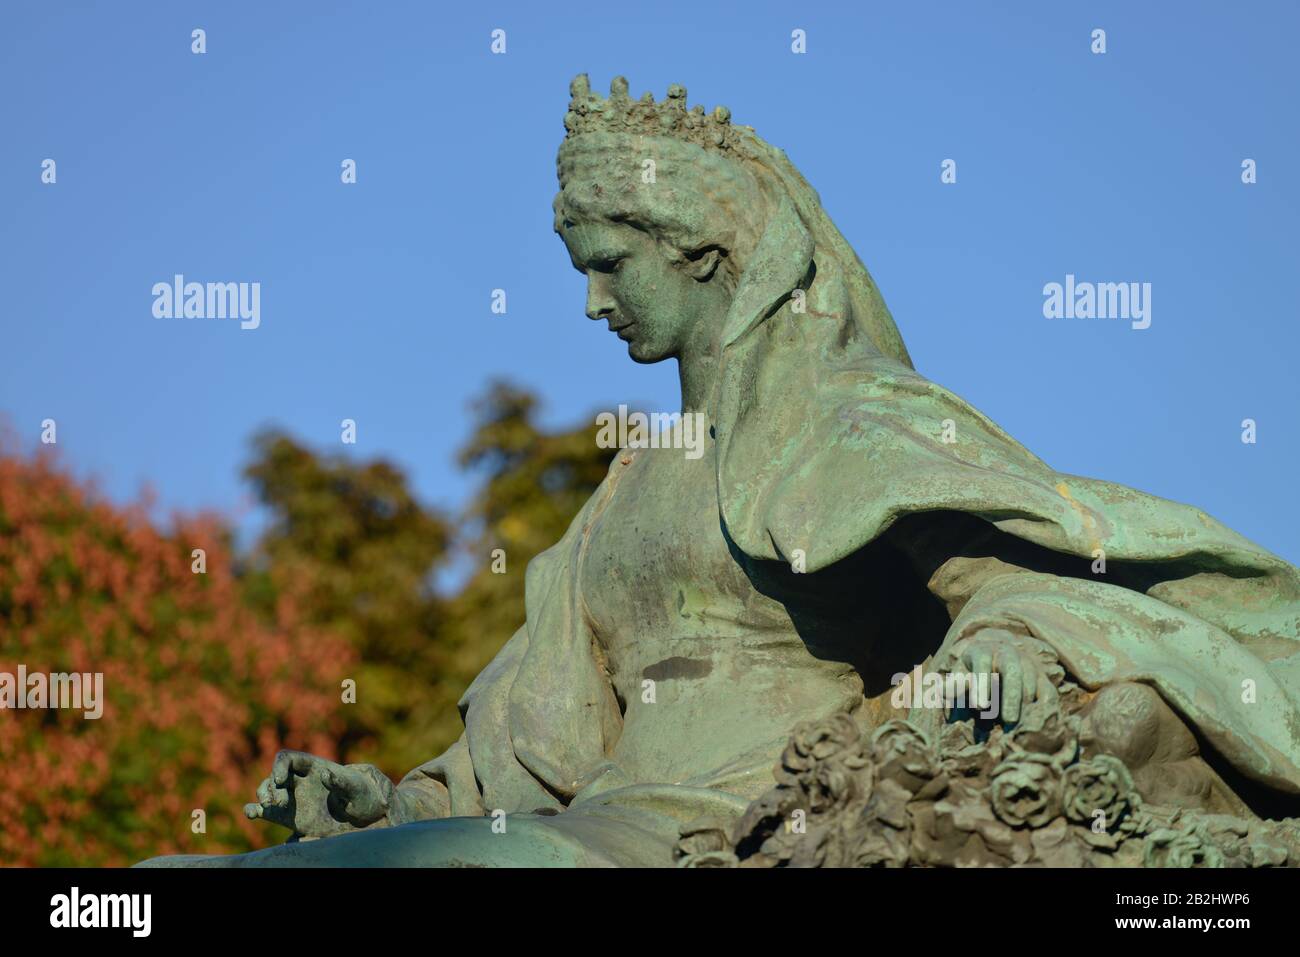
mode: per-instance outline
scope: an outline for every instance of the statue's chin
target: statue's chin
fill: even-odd
[[[640,364],[651,364],[663,361],[671,357],[671,353],[653,348],[642,342],[632,341],[628,343],[628,355],[634,361]]]

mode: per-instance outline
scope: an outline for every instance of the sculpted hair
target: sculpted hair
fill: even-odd
[[[740,162],[707,152],[695,145],[666,138],[597,133],[564,143],[556,161],[561,189],[553,201],[555,232],[578,222],[603,222],[631,225],[658,240],[671,261],[680,263],[716,248],[722,255],[719,271],[728,289],[733,292],[750,254],[765,228],[768,213],[754,175]],[[652,168],[653,181],[644,180]]]

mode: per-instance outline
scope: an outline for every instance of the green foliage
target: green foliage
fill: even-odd
[[[419,743],[388,732],[406,724],[411,704],[441,670],[430,637],[437,634],[441,608],[430,586],[433,568],[445,558],[451,534],[447,520],[414,500],[400,471],[384,461],[357,463],[342,456],[320,457],[280,433],[263,433],[254,440],[255,458],[245,471],[272,520],[255,547],[244,576],[248,601],[266,614],[292,589],[297,588],[306,620],[344,638],[358,654],[356,703],[342,707],[346,728],[338,748],[348,759],[358,756],[389,769],[419,762]]]

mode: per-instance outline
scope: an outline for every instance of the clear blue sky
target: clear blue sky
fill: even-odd
[[[634,366],[620,341],[583,317],[583,283],[551,229],[554,164],[571,75],[588,70],[597,89],[624,72],[635,95],[680,81],[706,107],[721,103],[792,157],[877,279],[921,371],[967,398],[1053,466],[1196,504],[1291,561],[1300,560],[1300,397],[1296,295],[1299,5],[1289,2],[608,3],[172,2],[6,3],[0,16],[0,244],[5,293],[0,343],[0,411],[30,447],[45,417],[57,419],[62,459],[121,501],[151,482],[163,507],[238,509],[249,493],[238,477],[254,430],[273,423],[318,446],[337,449],[341,418],[359,422],[358,456],[387,456],[404,466],[423,499],[453,508],[471,488],[452,460],[468,429],[466,403],[494,375],[506,375],[544,395],[547,424],[568,424],[621,402],[676,408],[674,368]],[[197,280],[261,282],[261,327],[153,318],[151,286],[179,272]],[[1044,319],[1042,287],[1070,273],[1082,280],[1152,282],[1152,325]],[[340,184],[342,159],[358,161],[358,185]],[[507,290],[508,314],[490,313],[491,289]],[[958,184],[940,184],[940,162],[957,160]],[[57,160],[57,185],[40,184],[42,159]],[[1240,183],[1242,159],[1258,161],[1258,184]],[[492,29],[507,30],[507,54],[490,54]],[[1090,53],[1090,31],[1106,29],[1108,53]],[[1242,444],[1240,422],[1258,420],[1258,444]],[[207,30],[207,54],[190,53],[193,28]],[[807,54],[789,52],[794,28],[807,30]]]

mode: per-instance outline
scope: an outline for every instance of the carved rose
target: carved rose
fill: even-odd
[[[1000,820],[1013,827],[1041,827],[1051,822],[1059,813],[1060,785],[1057,769],[1044,757],[1029,755],[1004,761],[993,771],[989,791],[989,795],[994,812]]]
[[[863,868],[868,867],[903,867],[909,863],[910,845],[909,832],[888,827],[879,822],[872,822],[859,833],[857,844],[852,848],[851,866]]]
[[[803,778],[804,790],[807,797],[810,813],[820,814],[846,805],[857,798],[869,796],[873,782],[873,770],[869,765],[856,772],[842,764],[828,761]]]
[[[797,774],[811,769],[818,763],[835,759],[865,763],[860,730],[852,718],[844,714],[838,714],[827,720],[818,722],[806,722],[797,726],[781,760],[785,768]]]
[[[969,720],[943,724],[938,735],[939,754],[942,767],[951,776],[961,778],[973,778],[986,776],[1001,760],[1000,749],[996,750],[985,742],[975,743],[973,723]]]
[[[878,778],[885,780],[892,780],[914,793],[935,777],[941,771],[938,759],[927,735],[910,723],[902,720],[892,720],[879,727],[872,738],[872,755],[876,764]]]
[[[1068,764],[1074,759],[1078,751],[1078,720],[1062,714],[1056,702],[1039,701],[1026,708],[1019,725],[1007,735],[1007,741],[1012,749],[1029,754],[1041,754],[1049,756],[1060,766]]]
[[[1162,829],[1151,834],[1147,840],[1144,864],[1148,867],[1190,868],[1220,868],[1224,866],[1224,855],[1200,830],[1186,831]]]
[[[1062,806],[1067,818],[1088,828],[1091,833],[1099,811],[1104,815],[1100,818],[1105,831],[1112,832],[1139,801],[1130,773],[1121,760],[1109,755],[1099,755],[1068,768],[1062,776]]]
[[[839,714],[826,721],[806,723],[797,727],[782,757],[788,785],[802,793],[807,808],[811,814],[821,814],[870,796],[874,778],[873,768],[864,750],[860,729],[850,716]]]

